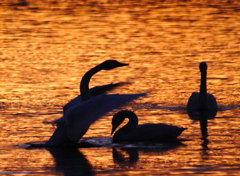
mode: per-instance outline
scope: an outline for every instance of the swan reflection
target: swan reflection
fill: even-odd
[[[112,155],[114,163],[116,163],[120,165],[124,165],[131,166],[135,164],[138,160],[139,158],[139,154],[138,149],[134,148],[119,148],[113,147],[112,150]]]
[[[185,146],[179,141],[178,142],[160,143],[150,143],[142,142],[131,144],[132,145],[125,143],[126,144],[116,145],[112,148],[112,154],[114,163],[115,163],[123,167],[125,167],[134,166],[142,156],[146,154],[146,155],[151,156],[151,154],[156,155],[162,155],[164,152],[176,149],[181,146]]]
[[[92,165],[90,163],[87,159],[85,155],[83,155],[79,149],[75,148],[46,148],[50,153],[53,157],[55,161],[56,165],[56,170],[59,171],[63,172],[65,176],[76,175],[84,175],[89,176],[94,175],[94,173],[92,169]]]
[[[189,111],[187,112],[190,118],[195,121],[199,121],[200,123],[199,122],[201,134],[202,137],[201,138],[203,141],[203,146],[206,146],[208,144],[208,140],[207,137],[209,136],[208,133],[208,120],[210,119],[214,119],[217,113],[217,111]]]

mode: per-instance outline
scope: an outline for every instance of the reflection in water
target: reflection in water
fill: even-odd
[[[191,119],[195,120],[199,120],[200,124],[201,136],[202,142],[201,147],[202,145],[202,156],[204,157],[208,155],[207,149],[208,150],[209,150],[208,143],[209,145],[208,132],[208,119],[214,119],[217,113],[217,111],[206,111],[202,110],[204,111],[188,111],[188,114]]]
[[[216,116],[218,111],[187,111],[188,115],[190,118],[191,119],[195,121],[200,121],[202,119],[214,119]]]
[[[112,151],[113,161],[119,165],[123,167],[125,167],[134,166],[141,157],[141,155],[139,155],[139,152],[142,152],[146,154],[154,153],[154,155],[158,155],[162,153],[170,150],[175,149],[181,146],[183,146],[183,145],[179,140],[179,142],[159,143],[149,143],[145,142],[133,143],[130,145],[126,143],[125,145],[123,142],[122,146],[116,146],[112,148]]]
[[[114,163],[116,163],[123,166],[131,166],[133,165],[138,161],[139,157],[138,149],[136,148],[119,148],[113,147],[112,150],[112,154]]]
[[[51,153],[55,160],[56,164],[56,170],[59,171],[63,172],[65,176],[76,175],[80,175],[89,176],[93,175],[92,167],[88,160],[86,158],[81,152],[79,149],[75,148],[64,148],[66,149],[60,148],[47,148],[47,150]]]
[[[205,139],[206,141],[208,136],[208,131],[207,127],[208,119],[214,119],[217,113],[217,111],[187,111],[188,114],[191,119],[195,121],[199,121],[200,123],[200,127],[202,138],[200,139],[204,140],[204,143],[206,143]]]
[[[200,127],[202,135],[202,139],[205,140],[207,140],[208,134],[207,123],[208,123],[207,119],[208,120],[207,116],[207,112],[205,111],[201,111],[200,114]]]

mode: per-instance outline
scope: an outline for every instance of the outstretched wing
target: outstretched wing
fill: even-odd
[[[127,82],[121,82],[117,83],[114,83],[113,85],[113,83],[100,86],[96,86],[92,88],[89,90],[91,94],[93,97],[96,96],[106,93],[108,91],[115,89],[117,87],[122,85],[126,83]],[[68,109],[73,107],[81,103],[81,95],[78,95],[78,96],[71,100],[65,105],[64,105],[63,109],[64,115]]]
[[[84,102],[69,109],[63,117],[58,121],[56,130],[51,137],[46,143],[46,145],[53,146],[59,146],[68,144],[76,142],[84,135],[92,123],[93,123],[107,113],[115,109],[119,108],[129,102],[146,95],[145,92],[141,94],[105,94],[94,97]]]
[[[66,125],[67,123],[67,133],[69,138],[74,141],[78,141],[86,132],[91,124],[92,124],[107,113],[122,106],[131,101],[145,95],[146,94],[112,94],[106,95],[105,94],[94,97],[87,101],[82,103],[80,106],[77,106],[72,109],[67,116]]]

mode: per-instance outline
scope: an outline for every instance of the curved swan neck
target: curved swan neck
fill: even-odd
[[[99,65],[91,69],[87,72],[86,72],[82,78],[81,83],[80,81],[80,86],[81,100],[82,102],[87,100],[91,98],[91,95],[89,89],[89,83],[91,78],[94,74],[98,72],[102,69],[101,65]]]
[[[114,135],[114,136],[126,134],[135,129],[138,125],[138,118],[136,114],[134,112],[130,111],[122,111],[118,112],[118,113],[114,115],[113,120],[119,121],[114,125],[113,126],[112,134],[118,126],[123,122],[125,118],[129,118],[127,119],[129,120],[127,124],[118,130]]]
[[[118,129],[124,131],[128,132],[131,131],[137,127],[138,123],[138,118],[136,114],[130,111],[128,112],[126,112],[125,117],[125,118],[129,118],[127,119],[129,120],[127,124],[120,129]]]

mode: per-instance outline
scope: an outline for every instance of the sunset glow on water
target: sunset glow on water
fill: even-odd
[[[240,110],[239,106],[240,86],[239,56],[240,52],[240,5],[238,1],[127,1],[94,1],[90,0],[82,1],[3,0],[0,4],[1,15],[0,20],[0,111],[0,174],[79,175],[138,175],[142,174],[171,175],[203,175],[207,174],[218,175],[239,175],[240,171],[239,149],[240,145],[239,129],[240,123]],[[62,117],[62,107],[70,100],[79,94],[79,83],[84,73],[93,67],[108,59],[114,59],[130,65],[107,71],[102,71],[93,76],[90,83],[90,87],[111,83],[128,82],[107,93],[112,94],[126,94],[147,93],[147,96],[142,97],[125,106],[111,112],[103,117],[93,124],[84,136],[84,139],[95,138],[100,141],[110,138],[112,115],[120,109],[131,109],[138,115],[139,123],[165,123],[188,128],[178,137],[185,140],[179,145],[160,145],[148,147],[137,145],[94,148],[62,149],[47,148],[33,149],[26,149],[24,144],[34,142],[40,143],[48,140],[55,130],[53,125],[41,123]],[[219,106],[219,110],[215,116],[208,120],[208,144],[201,139],[200,125],[198,120],[190,118],[185,108],[191,93],[199,91],[200,78],[199,63],[204,61],[208,64],[207,84],[208,92],[215,96]]]

